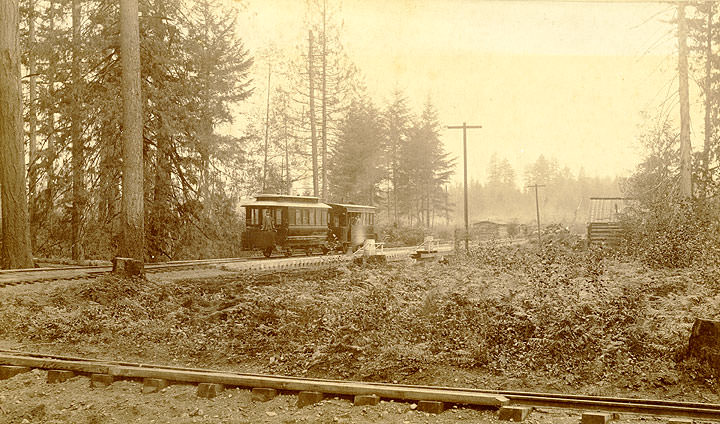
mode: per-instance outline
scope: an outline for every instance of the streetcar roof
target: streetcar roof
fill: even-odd
[[[309,203],[295,202],[283,201],[261,200],[253,201],[241,204],[242,207],[249,208],[255,207],[260,208],[264,207],[266,208],[275,207],[273,208],[284,207],[289,207],[305,209],[330,209],[330,206],[323,203]]]
[[[258,194],[254,196],[257,201],[273,201],[282,202],[305,203],[320,203],[318,197],[312,196],[298,196],[294,195],[272,194]]]
[[[327,203],[332,207],[338,207],[346,209],[349,212],[374,212],[376,208],[372,206],[349,204]]]

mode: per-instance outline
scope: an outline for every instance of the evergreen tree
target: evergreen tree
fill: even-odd
[[[399,195],[401,153],[405,142],[407,142],[409,130],[412,123],[412,116],[407,105],[407,100],[402,92],[397,88],[393,94],[392,102],[387,107],[382,116],[383,128],[385,136],[383,150],[385,158],[384,162],[388,173],[387,178],[387,188],[386,198],[388,222],[398,223],[399,219],[398,201]]]
[[[434,106],[428,100],[420,117],[413,125],[410,130],[407,142],[402,150],[401,176],[400,181],[403,185],[403,202],[410,218],[410,225],[416,222],[427,227],[432,226],[432,219],[435,213],[442,210],[445,204],[443,187],[449,180],[452,174],[453,161],[445,151],[439,138],[440,126]]]
[[[382,163],[382,157],[383,135],[379,112],[367,98],[359,98],[352,101],[345,117],[341,124],[339,138],[331,153],[333,166],[329,169],[332,197],[337,201],[353,201],[359,203],[371,205],[375,204],[380,184],[384,175],[384,167]]]
[[[0,265],[4,268],[30,268],[33,264],[30,241],[29,223],[26,196],[25,166],[23,144],[22,108],[20,76],[19,19],[19,10],[17,1],[5,1],[0,4],[0,75],[0,180],[2,219],[2,245],[0,251]]]

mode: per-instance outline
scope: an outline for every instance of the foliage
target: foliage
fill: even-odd
[[[263,372],[379,380],[395,380],[422,370],[451,367],[521,377],[533,374],[574,385],[583,380],[614,382],[622,387],[653,386],[676,377],[686,366],[681,363],[691,322],[682,317],[720,314],[715,274],[642,272],[633,264],[619,262],[598,252],[559,248],[539,256],[533,247],[489,245],[472,250],[471,255],[453,260],[450,264],[396,265],[381,268],[355,267],[171,283],[160,283],[105,277],[67,287],[51,287],[41,296],[21,293],[9,296],[0,308],[0,336],[28,343],[69,344],[81,348],[102,343],[126,355],[138,346],[184,362],[222,364],[253,363]],[[687,362],[688,378],[700,372]]]
[[[377,228],[376,231],[379,235],[379,240],[385,242],[387,247],[394,246],[416,246],[422,243],[427,232],[423,228],[389,225]]]
[[[648,129],[640,140],[647,152],[645,159],[638,166],[634,174],[626,181],[624,189],[627,196],[636,200],[634,206],[627,210],[623,219],[623,246],[626,253],[638,258],[645,264],[654,268],[666,267],[673,268],[712,264],[720,258],[720,238],[718,216],[720,216],[720,205],[716,199],[682,199],[678,187],[679,158],[677,132],[665,121]]]
[[[235,9],[223,7],[217,0],[195,0],[171,3],[141,0],[139,6],[142,17],[140,23],[145,167],[144,171],[147,255],[149,259],[174,258],[179,251],[178,242],[193,233],[192,240],[209,233],[206,227],[222,230],[221,221],[237,219],[234,209],[224,206],[229,200],[226,187],[236,182],[225,178],[222,169],[242,163],[242,138],[217,135],[216,128],[231,121],[231,107],[247,98],[251,91],[248,71],[253,61],[237,35]],[[37,196],[30,200],[35,212],[31,218],[36,237],[35,254],[40,255],[68,255],[71,236],[67,230],[73,203],[70,188],[72,173],[81,172],[88,198],[84,200],[81,240],[86,256],[107,258],[115,253],[114,242],[119,231],[121,106],[119,101],[121,68],[118,41],[118,5],[104,0],[81,1],[83,44],[78,48],[83,78],[75,85],[70,78],[70,53],[69,1],[35,1],[34,15],[38,25],[37,44],[29,47],[27,37],[23,38],[26,54],[35,56],[38,63],[38,86],[47,88],[40,91],[34,110],[42,125],[37,133],[40,143],[34,185]],[[82,170],[72,170],[62,164],[70,160],[70,128],[72,104],[82,109],[83,146]],[[216,242],[235,238],[231,231],[213,231]],[[202,256],[210,254],[191,242],[183,248]],[[24,23],[32,16],[26,4]]]
[[[444,215],[448,204],[444,187],[448,183],[453,172],[454,161],[445,150],[439,138],[440,128],[436,109],[428,99],[421,114],[412,124],[408,131],[407,141],[400,148],[401,159],[399,163],[398,178],[400,187],[398,191],[399,203],[409,220],[410,225],[416,224],[427,227],[433,227],[432,219],[434,214]]]
[[[382,164],[382,151],[383,135],[381,131],[379,113],[368,99],[356,99],[350,105],[340,127],[340,133],[337,141],[331,152],[333,166],[330,170],[331,192],[333,197],[346,202],[351,201],[362,204],[374,204],[378,194],[379,184],[384,172]]]
[[[713,264],[720,260],[720,228],[717,218],[720,211],[716,205],[698,201],[663,200],[639,207],[628,213],[623,220],[624,248],[625,252],[638,258],[645,264],[654,268],[668,267],[673,268]]]

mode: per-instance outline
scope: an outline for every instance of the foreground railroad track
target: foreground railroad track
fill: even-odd
[[[353,260],[353,255],[322,255],[318,256],[302,256],[271,258],[234,258],[195,260],[177,261],[162,263],[146,264],[144,268],[147,273],[157,273],[176,270],[206,267],[218,267],[231,272],[256,271],[270,271],[296,269],[321,265],[345,263]],[[92,278],[112,272],[112,266],[72,266],[59,268],[37,268],[0,270],[0,287],[58,280],[69,280],[85,278]],[[415,248],[402,247],[383,249],[388,261],[406,259],[413,253]],[[442,252],[448,252],[453,249],[449,246],[442,246]]]
[[[431,386],[376,383],[228,372],[214,370],[165,366],[6,350],[0,350],[0,377],[7,378],[18,373],[38,369],[48,370],[48,379],[67,378],[77,375],[90,375],[92,387],[108,385],[117,380],[130,379],[143,381],[143,393],[172,384],[198,384],[198,396],[211,397],[225,388],[236,387],[253,389],[253,397],[257,392],[260,397],[274,396],[278,392],[298,392],[298,406],[311,404],[332,396],[353,397],[356,404],[373,404],[384,398],[409,402],[418,402],[419,409],[440,414],[449,405],[462,406],[466,405],[500,409],[500,419],[515,416],[513,412],[522,411],[529,412],[533,408],[544,407],[586,411],[602,411],[611,417],[615,414],[624,413],[709,420],[720,420],[720,404],[576,395]]]

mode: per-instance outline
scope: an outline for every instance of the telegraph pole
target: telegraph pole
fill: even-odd
[[[538,189],[540,187],[545,187],[545,185],[541,185],[535,184],[526,187],[530,188],[534,188],[535,192],[536,208],[537,223],[538,233],[538,248],[542,251],[541,236],[540,217],[539,212]]]
[[[464,121],[462,126],[447,126],[448,129],[463,129],[463,153],[464,175],[464,212],[465,234],[465,242],[466,254],[469,253],[469,232],[468,211],[467,166],[467,148],[466,135],[467,129],[479,129],[483,126],[475,125],[467,125]]]

